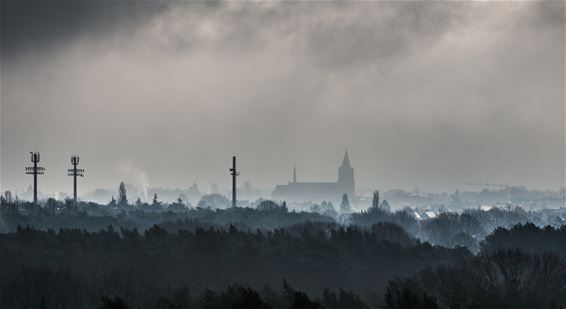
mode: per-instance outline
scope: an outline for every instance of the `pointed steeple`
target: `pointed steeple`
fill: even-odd
[[[293,171],[293,183],[296,183],[297,181],[296,170],[296,166],[294,162]]]
[[[343,158],[342,167],[350,167],[350,162],[349,160],[348,151],[346,150]]]

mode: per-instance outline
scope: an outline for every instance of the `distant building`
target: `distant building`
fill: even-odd
[[[277,200],[296,201],[310,201],[314,202],[325,201],[332,201],[337,202],[341,201],[343,193],[347,194],[351,201],[355,200],[355,191],[354,170],[350,164],[348,153],[346,150],[342,161],[342,165],[338,168],[338,178],[337,182],[297,182],[296,168],[294,166],[293,175],[293,181],[285,185],[277,185],[272,193],[272,197]]]
[[[427,220],[436,218],[437,216],[436,212],[435,212],[431,210],[424,210],[418,207],[414,209],[413,213],[414,217],[418,220]]]

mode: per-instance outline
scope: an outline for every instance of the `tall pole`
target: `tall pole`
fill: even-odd
[[[236,156],[233,156],[232,168],[229,169],[230,173],[232,176],[232,207],[236,207],[236,200],[237,202],[236,195],[236,177],[240,175],[236,168]]]
[[[74,192],[73,196],[75,204],[76,204],[77,200],[77,166],[79,158],[77,156],[75,161],[73,157],[72,159],[73,171],[73,192]]]
[[[30,152],[31,158],[31,160],[33,164],[33,166],[29,167],[25,167],[25,173],[28,174],[32,174],[34,177],[33,183],[34,189],[33,187],[34,193],[33,192],[34,197],[34,204],[37,205],[37,175],[41,175],[44,174],[45,169],[42,167],[38,167],[38,163],[40,160],[40,156],[39,152]]]
[[[74,203],[76,206],[77,200],[77,176],[85,177],[84,176],[84,169],[78,169],[77,166],[79,163],[79,156],[74,154],[71,158],[71,162],[73,166],[73,168],[72,169],[68,169],[68,176],[72,176],[73,178],[73,195]]]
[[[236,181],[237,173],[235,172],[236,170],[236,158],[237,157],[233,156],[233,161],[232,170],[234,171],[232,174],[232,206],[235,207],[236,207],[236,199],[237,201],[236,192]]]
[[[34,204],[38,205],[37,204],[37,165],[39,158],[36,160],[35,161],[32,157],[32,161],[34,164],[34,170],[33,174],[34,180]]]
[[[74,165],[73,170],[73,183],[74,181],[73,188],[73,193],[74,191],[73,198],[76,205],[77,199],[77,170],[76,165]]]

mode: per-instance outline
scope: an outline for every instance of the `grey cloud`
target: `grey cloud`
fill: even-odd
[[[297,162],[302,179],[333,179],[342,150],[348,147],[360,186],[387,188],[398,186],[449,189],[462,180],[500,181],[531,186],[557,186],[563,184],[564,154],[564,26],[563,3],[508,2],[233,2],[169,2],[164,5],[123,2],[85,3],[80,9],[27,3],[28,9],[36,12],[21,21],[3,20],[3,46],[16,54],[27,49],[43,51],[20,59],[2,56],[2,186],[23,187],[30,181],[20,172],[30,148],[42,150],[50,171],[66,170],[66,153],[79,152],[84,160],[89,188],[115,186],[121,175],[112,168],[120,160],[136,162],[147,174],[151,185],[178,186],[227,182],[226,159],[236,152],[241,159],[243,178],[265,188],[287,180],[293,160]],[[66,179],[51,173],[45,185],[52,191],[66,189]],[[72,11],[83,17],[60,22]],[[18,4],[18,16],[25,15],[24,4]],[[15,11],[2,2],[3,14]],[[41,35],[45,35],[44,40],[27,40]]]
[[[19,53],[32,52],[44,52],[78,39],[97,39],[103,36],[108,35],[125,27],[134,27],[167,9],[168,4],[156,1],[2,1],[0,5],[1,23],[1,42],[2,52],[5,57],[14,56]]]

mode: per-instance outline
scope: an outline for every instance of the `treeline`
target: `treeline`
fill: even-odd
[[[153,300],[145,303],[141,303],[130,295],[117,295],[103,296],[93,300],[93,305],[87,308],[110,309],[125,309],[142,308],[165,309],[298,309],[369,309],[368,305],[355,293],[341,289],[335,290],[324,289],[320,297],[309,297],[306,293],[294,289],[287,281],[283,280],[282,288],[273,290],[269,285],[257,290],[252,288],[239,285],[232,285],[222,290],[205,289],[199,292],[194,292],[186,286],[163,290],[161,295],[154,295]],[[38,267],[24,269],[20,278],[6,287],[3,293],[3,304],[10,308],[16,309],[41,308],[83,308],[81,290],[76,284],[77,282],[66,268],[55,269],[42,265]]]
[[[512,308],[519,309],[540,308],[557,309],[566,307],[566,225],[556,228],[549,226],[542,228],[530,223],[516,225],[508,229],[498,228],[481,242],[479,255],[471,259],[465,259],[451,265],[445,265],[420,271],[415,275],[403,280],[399,279],[389,282],[385,297],[386,308],[457,308],[461,309],[486,308]]]
[[[532,254],[519,250],[499,250],[485,254],[453,264],[425,269],[406,279],[395,279],[390,281],[378,307],[388,309],[473,309],[477,308],[554,309],[564,308],[566,304],[566,260],[554,254]],[[285,279],[282,287],[274,289],[268,286],[261,288],[244,287],[238,284],[219,290],[205,288],[197,292],[186,286],[149,291],[151,301],[140,302],[137,294],[114,292],[111,286],[105,289],[105,296],[98,297],[92,296],[92,304],[87,308],[114,309],[145,308],[168,309],[222,309],[226,308],[259,309],[364,309],[374,307],[369,305],[356,293],[340,288],[336,290],[325,289],[315,297],[292,287]],[[35,267],[26,267],[14,281],[2,284],[1,299],[6,308],[83,308],[84,291],[80,285],[80,279],[65,267],[54,268],[42,265]],[[110,284],[116,278],[109,278],[106,282]]]
[[[506,249],[521,248],[524,250],[535,253],[538,252],[551,252],[566,258],[566,225],[556,228],[549,226],[542,228],[530,223],[525,224],[518,224],[509,229],[502,228],[498,228],[491,234],[486,237],[481,243],[481,248],[483,252],[489,252],[504,248]]]
[[[532,224],[518,225],[508,229],[498,229],[481,243],[481,251],[475,257],[465,248],[450,249],[419,242],[398,225],[383,222],[367,227],[344,227],[335,223],[317,223],[300,224],[270,231],[242,231],[233,226],[225,228],[197,227],[192,230],[170,230],[166,227],[155,226],[143,232],[122,228],[118,230],[110,227],[94,233],[79,229],[39,230],[29,227],[18,227],[15,232],[0,235],[0,308],[294,308],[373,308],[377,306],[391,309],[436,308],[444,309],[501,308],[559,308],[566,305],[566,263],[564,259],[564,232],[566,228],[540,228]]]
[[[136,230],[107,228],[98,232],[90,232],[78,229],[68,229],[40,231],[30,227],[20,227],[14,233],[0,234],[0,300],[18,303],[29,296],[18,294],[39,280],[31,279],[38,274],[25,275],[26,269],[37,269],[44,265],[49,270],[59,272],[63,279],[46,274],[47,286],[59,287],[60,294],[69,289],[80,304],[74,308],[91,307],[99,303],[101,297],[128,296],[128,302],[138,308],[152,308],[156,300],[170,289],[186,286],[196,293],[204,289],[221,290],[234,283],[256,289],[279,286],[285,277],[298,291],[315,296],[324,289],[353,291],[371,307],[381,302],[383,290],[391,278],[409,275],[425,267],[452,263],[472,256],[468,250],[437,247],[414,239],[396,224],[380,223],[368,228],[342,227],[332,223],[307,223],[270,231],[242,231],[232,226],[225,229],[197,228],[193,231],[181,230],[173,233],[157,225],[141,233]]]
[[[242,230],[249,229],[273,229],[306,222],[334,222],[333,218],[316,213],[288,211],[286,207],[267,200],[260,202],[256,208],[244,208],[240,207],[221,209],[215,209],[207,207],[187,208],[174,207],[175,211],[164,208],[160,211],[150,211],[146,208],[130,205],[113,207],[89,202],[80,202],[75,205],[70,201],[58,201],[51,198],[44,206],[37,206],[30,202],[8,203],[0,204],[0,232],[14,231],[19,226],[32,226],[38,229],[76,228],[97,231],[103,229],[110,225],[130,229],[145,230],[156,224],[169,222],[169,226],[176,224],[178,229],[192,229],[196,226],[207,227],[226,227],[232,225]]]
[[[28,202],[8,202],[4,198],[0,208],[0,232],[14,231],[18,225],[23,226],[30,225],[40,229],[78,228],[93,231],[103,229],[110,225],[130,229],[145,230],[156,224],[166,226],[169,231],[186,230],[193,230],[197,227],[223,228],[232,225],[241,230],[269,230],[307,222],[337,222],[367,227],[379,222],[387,222],[396,224],[402,227],[411,235],[420,240],[447,247],[465,246],[475,253],[479,250],[479,242],[498,227],[508,228],[516,224],[531,222],[539,226],[545,226],[550,222],[556,227],[561,223],[541,212],[528,212],[518,207],[512,207],[505,209],[494,208],[488,211],[473,209],[467,210],[461,213],[445,212],[426,220],[417,220],[414,215],[414,210],[408,208],[400,211],[392,212],[386,207],[382,207],[385,201],[364,211],[357,213],[339,215],[336,211],[330,211],[329,203],[322,203],[317,212],[290,211],[283,201],[281,205],[268,200],[259,201],[255,207],[216,208],[204,207],[190,208],[183,206],[182,201],[176,203],[165,205],[156,200],[151,204],[143,203],[139,205],[114,202],[107,205],[101,205],[94,203],[80,202],[75,205],[72,201],[58,201],[50,198],[44,205],[38,206]],[[212,205],[220,203],[226,199],[219,195],[211,195],[201,200]]]
[[[464,246],[476,253],[479,249],[479,242],[498,228],[509,228],[515,225],[529,223],[539,226],[544,226],[551,222],[558,227],[560,223],[550,220],[540,213],[536,212],[528,212],[519,207],[511,207],[507,209],[494,208],[488,211],[483,211],[476,209],[469,209],[461,213],[449,212],[440,213],[436,217],[425,220],[417,220],[412,214],[412,209],[393,212],[384,211],[378,208],[371,208],[366,211],[352,214],[352,223],[361,226],[368,226],[380,222],[390,222],[401,226],[413,236],[423,241],[427,241],[431,243],[448,247]]]
[[[418,274],[407,279],[398,279],[390,282],[385,293],[385,302],[386,308],[393,309],[450,309],[455,308],[464,309],[487,308],[532,309],[532,308],[555,309],[566,307],[566,260],[558,255],[549,253],[529,253],[518,249],[513,250],[498,250],[485,254],[481,254],[473,259],[463,260],[454,265],[445,265],[420,271]]]

